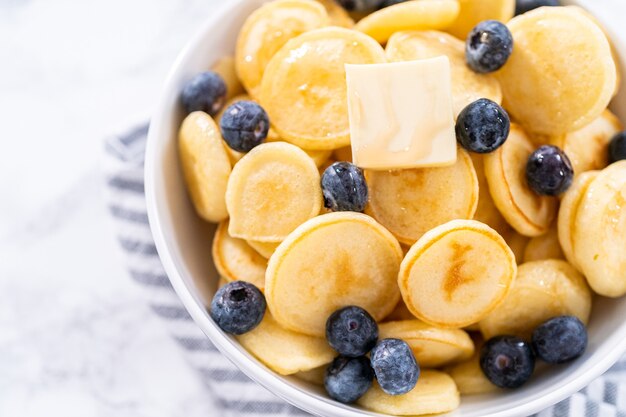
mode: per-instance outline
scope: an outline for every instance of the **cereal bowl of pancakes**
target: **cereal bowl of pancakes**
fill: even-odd
[[[315,415],[339,417],[444,414],[467,417],[525,416],[549,407],[586,386],[616,362],[626,350],[626,133],[626,90],[621,83],[626,54],[626,39],[594,10],[603,7],[591,1],[562,1],[562,6],[536,7],[551,1],[517,1],[507,0],[412,0],[404,1],[230,0],[214,12],[175,62],[152,118],[146,155],[146,193],[150,223],[163,265],[184,306],[213,344],[247,376],[298,408]]]

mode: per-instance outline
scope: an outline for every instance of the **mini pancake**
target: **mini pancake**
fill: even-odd
[[[555,197],[543,196],[538,195],[528,187],[525,176],[527,160],[535,148],[528,136],[519,126],[512,124],[510,134],[503,146],[484,156],[485,173],[493,201],[500,212],[510,225],[521,234],[530,237],[539,236],[547,232],[552,221],[556,215],[558,202]]]
[[[250,282],[263,291],[264,287],[265,275],[267,260],[261,256],[243,240],[231,237],[228,233],[228,219],[219,224],[214,236],[212,248],[213,259],[217,270],[220,276],[230,281],[236,281],[238,280]]]
[[[375,380],[373,386],[356,403],[372,411],[398,416],[407,415],[411,416],[449,412],[459,407],[460,401],[460,396],[457,388],[452,378],[448,375],[442,372],[431,370],[423,370],[414,389],[404,395],[389,395],[382,390]]]
[[[517,268],[514,254],[500,235],[488,226],[473,220],[455,220],[432,229],[425,234],[410,250],[402,261],[398,281],[403,300],[411,312],[419,319],[435,326],[450,328],[464,327],[479,321],[500,305],[507,295],[514,281]]]
[[[384,50],[371,38],[357,31],[336,27],[331,27],[311,31],[289,41],[272,59],[266,69],[262,82],[260,103],[268,113],[274,127],[281,138],[305,149],[328,150],[346,146],[350,144],[345,64],[369,64],[385,62]]]
[[[351,146],[347,146],[334,150],[333,153],[333,158],[337,161],[343,161],[352,162],[352,151]]]
[[[554,222],[546,234],[531,239],[525,247],[523,261],[528,262],[549,259],[566,259],[561,248],[558,237],[557,222]]]
[[[381,223],[403,243],[411,245],[426,232],[434,227],[453,219],[472,219],[478,203],[478,180],[469,153],[458,147],[457,161],[453,166],[385,171],[365,170],[365,176],[369,189],[369,202],[365,212]]]
[[[557,222],[558,237],[561,248],[568,262],[578,270],[582,270],[574,254],[574,243],[573,236],[577,214],[588,188],[592,181],[596,178],[600,171],[588,171],[575,177],[571,186],[564,195],[560,205]]]
[[[317,368],[331,362],[337,353],[330,347],[325,339],[309,336],[282,328],[267,311],[262,321],[253,331],[235,337],[243,347],[269,368],[282,375],[288,375]]]
[[[602,31],[587,14],[575,8],[565,7],[542,7],[513,18],[507,25],[513,36],[515,45],[512,54],[502,69],[497,74],[503,90],[504,106],[517,121],[530,131],[551,135],[559,135],[584,127],[598,117],[608,105],[614,93],[616,84],[616,69],[609,42]]]
[[[576,175],[587,171],[603,169],[608,165],[608,146],[613,136],[623,130],[623,126],[617,117],[607,109],[600,116],[588,125],[578,130],[552,140],[551,144],[558,146],[564,151],[570,160],[574,169]]]
[[[306,334],[323,337],[327,318],[338,309],[352,304],[365,308],[378,322],[393,310],[399,299],[399,292],[396,282],[402,256],[400,245],[388,231],[370,217],[360,213],[348,212],[336,212],[319,216],[304,223],[285,239],[270,258],[266,275],[266,300],[272,315],[283,327]]]
[[[311,158],[299,148],[288,143],[277,142],[261,144],[252,149],[236,164],[229,180],[226,192],[226,204],[230,218],[229,231],[230,235],[241,239],[265,242],[280,242],[299,225],[319,213],[322,205],[322,194],[318,170]]]
[[[325,150],[304,150],[318,167],[325,163],[331,155],[333,151]],[[217,123],[219,124],[225,110],[231,105],[239,101],[245,100],[256,101],[246,94],[242,94],[235,97],[228,101],[222,110],[218,114],[216,118]],[[246,154],[232,149],[226,145],[226,148],[233,166],[238,161]],[[272,127],[270,127],[266,141],[267,142],[278,142],[283,141]]]
[[[476,171],[479,188],[479,197],[476,211],[474,215],[473,219],[486,224],[494,229],[506,238],[505,233],[509,232],[511,228],[504,218],[500,213],[495,204],[489,190],[484,168],[484,155],[475,153],[469,153]]]
[[[272,242],[261,242],[249,240],[247,242],[249,246],[253,248],[256,252],[266,259],[269,259],[276,249],[280,243]]]
[[[416,320],[415,316],[408,310],[408,308],[402,299],[400,299],[393,311],[389,315],[385,317],[384,322],[389,322],[409,320]]]
[[[611,165],[599,173],[595,179],[591,182],[583,196],[575,218],[575,223],[572,235],[574,255],[592,289],[598,294],[608,297],[619,297],[626,294],[626,224],[626,161],[620,161]]]
[[[499,388],[490,382],[481,369],[479,361],[480,359],[480,351],[478,348],[476,352],[470,359],[446,369],[447,373],[451,376],[459,390],[461,395],[471,395],[484,394],[498,392]]]
[[[525,248],[530,240],[527,236],[523,236],[510,227],[501,234],[504,239],[509,247],[513,252],[515,256],[518,265],[523,262]]]
[[[584,323],[588,322],[592,303],[591,292],[583,276],[567,262],[560,260],[543,260],[525,263],[519,266],[516,280],[512,290],[504,302],[496,309],[479,323],[481,331],[485,339],[498,335],[515,335],[530,340],[531,333],[536,327],[550,318],[562,315],[575,315]]]
[[[447,33],[436,31],[405,31],[393,33],[386,46],[386,55],[390,62],[406,61],[432,58],[443,55],[447,56],[450,61],[452,84],[453,110],[456,117],[467,105],[481,98],[487,98],[498,103],[502,102],[502,92],[498,81],[493,75],[476,73],[469,68],[466,63],[464,42]]]
[[[394,338],[403,340],[408,343],[421,367],[430,368],[435,368],[455,362],[465,360],[472,356],[474,352],[474,343],[465,331],[458,329],[445,329],[429,325],[418,320],[409,320],[388,322],[379,324],[379,339]]]
[[[305,0],[276,0],[262,6],[249,15],[242,28],[237,39],[235,59],[237,75],[250,95],[258,98],[260,86],[266,66],[277,51],[291,39],[305,32],[330,25],[330,21],[327,13],[323,6],[316,2]]]
[[[315,0],[318,2],[325,8],[330,20],[330,25],[337,26],[347,28],[352,28],[355,23],[349,13],[334,0]]]
[[[386,7],[372,13],[362,19],[355,25],[355,29],[365,33],[381,43],[385,43],[395,32],[406,30],[445,29],[451,25],[459,14],[459,2],[455,0],[412,0]]]
[[[184,120],[179,131],[178,142],[178,148],[180,161],[187,188],[196,211],[199,216],[210,222],[220,222],[228,217],[225,201],[225,196],[227,185],[231,171],[231,164],[218,127],[214,121],[208,114],[199,111],[189,114]]]
[[[212,70],[219,74],[223,79],[227,87],[226,96],[227,101],[237,96],[245,93],[244,88],[239,79],[236,73],[234,56],[224,56],[212,65]]]
[[[515,0],[459,0],[460,8],[460,12],[457,19],[445,30],[458,38],[465,40],[473,28],[482,21],[489,20],[497,20],[505,23],[511,19],[514,15],[515,9]]]
[[[323,365],[323,366],[306,371],[302,371],[294,374],[295,377],[302,380],[319,386],[324,386],[325,373],[328,365]]]

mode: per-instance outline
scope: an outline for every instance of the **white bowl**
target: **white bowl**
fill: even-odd
[[[146,192],[150,223],[159,254],[173,286],[192,317],[219,350],[248,376],[275,394],[296,406],[313,414],[329,417],[383,416],[376,413],[335,402],[328,398],[321,388],[300,381],[292,377],[282,377],[268,369],[239,345],[235,339],[223,333],[211,319],[206,308],[212,298],[218,278],[210,254],[213,226],[201,221],[196,215],[187,196],[179,166],[176,143],[177,132],[183,116],[178,97],[184,83],[197,73],[206,69],[221,56],[233,53],[237,33],[246,17],[264,1],[260,0],[228,0],[208,18],[199,34],[188,44],[175,63],[163,90],[152,119],[149,134],[145,170]],[[464,397],[460,408],[449,415],[460,417],[504,417],[525,416],[539,411],[563,399],[584,387],[614,364],[626,349],[626,298],[617,300],[598,299],[594,304],[589,330],[589,347],[584,356],[570,365],[540,370],[531,381],[521,389],[505,393]],[[620,93],[622,105],[613,109],[626,122],[626,87]],[[617,46],[622,58],[622,68],[626,68],[626,37],[622,36]],[[582,4],[590,10],[601,8],[602,2],[587,1],[568,2]],[[618,43],[616,25],[612,40]]]

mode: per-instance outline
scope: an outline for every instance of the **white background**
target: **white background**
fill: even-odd
[[[210,404],[201,384],[159,322],[146,307],[137,288],[125,274],[102,200],[102,181],[99,169],[103,137],[147,119],[167,72],[179,50],[216,6],[217,0],[0,0],[0,416],[20,417],[163,416],[209,416]],[[596,0],[603,18],[623,19],[626,12],[625,0]]]

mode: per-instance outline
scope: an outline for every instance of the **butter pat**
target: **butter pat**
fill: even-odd
[[[452,104],[450,63],[446,56],[429,59],[394,63],[363,65],[346,64],[347,88],[351,141],[353,161],[359,167],[373,169],[393,169],[427,167],[451,165],[456,161],[456,140]]]

